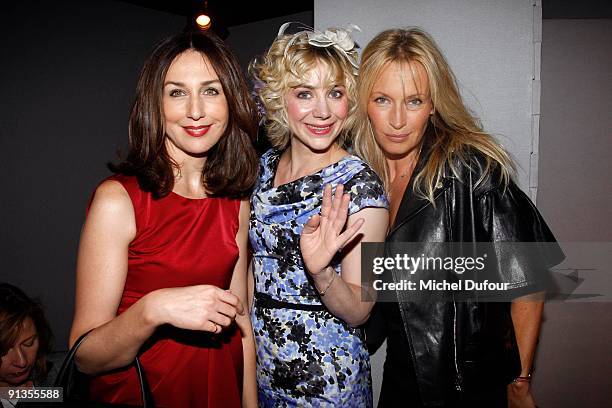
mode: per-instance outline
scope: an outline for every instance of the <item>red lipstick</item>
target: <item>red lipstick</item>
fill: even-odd
[[[211,125],[205,125],[207,126],[201,125],[203,126],[183,126],[184,129],[186,133],[193,137],[201,137],[205,135],[208,131],[210,129]]]

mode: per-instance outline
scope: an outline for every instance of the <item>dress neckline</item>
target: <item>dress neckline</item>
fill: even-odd
[[[184,196],[173,191],[171,191],[170,194],[171,195],[175,196],[183,200],[192,201],[200,201],[205,200],[211,198],[209,197],[193,198]]]
[[[356,159],[356,156],[347,152],[347,154],[343,156],[337,161],[330,164],[320,169],[314,173],[308,174],[286,183],[279,184],[278,186],[274,186],[274,181],[277,172],[278,166],[282,152],[274,150],[270,157],[268,167],[270,171],[270,177],[268,181],[271,188],[274,189],[282,188],[285,186],[289,186],[295,183],[302,182],[307,179],[311,177],[316,176],[328,169],[332,167],[336,166],[350,159]]]

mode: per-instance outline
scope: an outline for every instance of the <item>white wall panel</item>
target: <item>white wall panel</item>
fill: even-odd
[[[520,186],[526,190],[529,185],[530,158],[532,142],[532,83],[534,75],[534,39],[539,40],[541,29],[541,6],[530,0],[385,0],[381,1],[361,0],[315,0],[314,26],[319,29],[353,23],[361,27],[363,31],[355,36],[363,47],[379,32],[388,28],[414,26],[422,27],[432,35],[445,54],[458,79],[463,97],[476,116],[480,118],[486,130],[494,134],[513,155],[519,168],[518,179]]]

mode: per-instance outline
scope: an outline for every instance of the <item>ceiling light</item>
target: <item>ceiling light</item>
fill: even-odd
[[[202,29],[206,29],[210,28],[211,24],[211,18],[206,14],[199,14],[196,18],[195,20],[197,25]]]

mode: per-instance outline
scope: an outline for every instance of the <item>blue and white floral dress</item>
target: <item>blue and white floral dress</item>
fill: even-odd
[[[259,179],[252,197],[249,236],[254,251],[255,303],[251,314],[257,348],[257,371],[260,405],[265,407],[300,406],[372,407],[372,395],[369,356],[359,330],[350,327],[327,311],[304,267],[299,247],[299,238],[304,224],[320,210],[324,186],[342,184],[351,197],[349,213],[353,214],[367,207],[389,208],[382,183],[375,173],[358,157],[349,155],[315,173],[277,187],[272,186],[280,155],[278,151],[270,150],[262,156]],[[333,265],[340,274],[339,262],[335,261]]]

